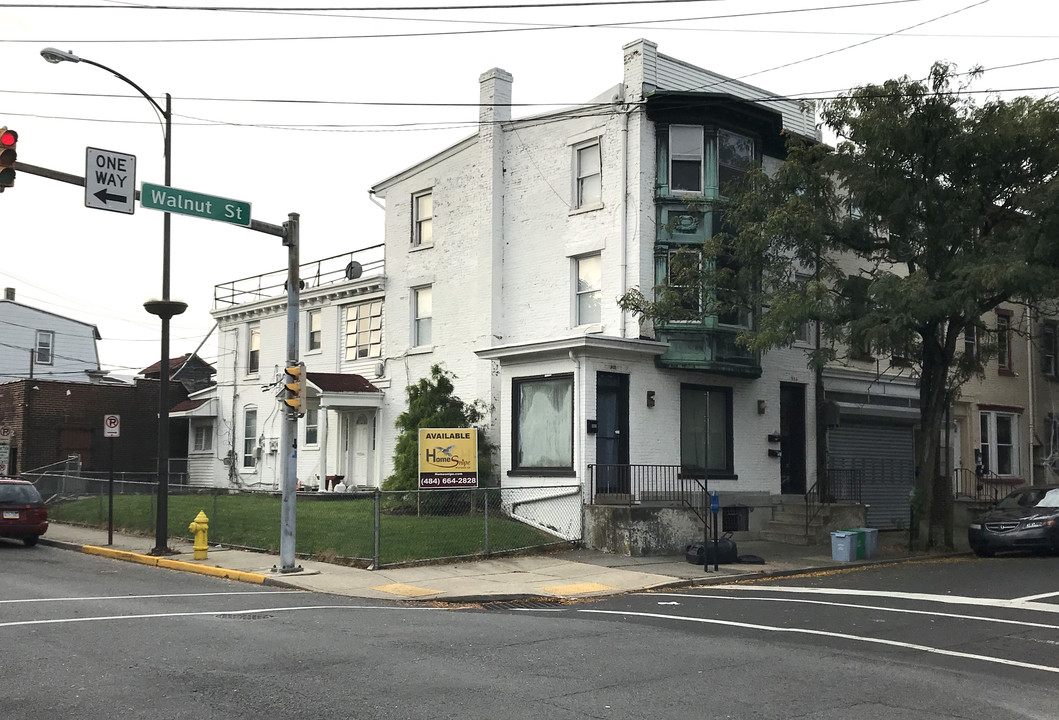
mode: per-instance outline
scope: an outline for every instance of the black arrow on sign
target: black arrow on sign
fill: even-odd
[[[109,193],[105,188],[93,194],[96,198],[105,204],[110,200],[124,203],[128,202],[128,197]]]

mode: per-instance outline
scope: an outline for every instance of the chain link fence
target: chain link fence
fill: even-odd
[[[564,486],[454,489],[401,492],[378,491],[341,493],[299,492],[296,503],[296,555],[341,564],[374,568],[532,552],[577,542],[582,536],[582,492],[579,484]],[[209,543],[278,554],[281,528],[281,494],[276,492],[204,488],[170,483],[168,501],[168,537],[191,538],[188,526],[201,510],[209,518]],[[62,472],[22,476],[35,484],[48,502],[50,517],[53,521],[107,528],[110,481]],[[154,537],[157,483],[131,474],[114,479],[114,531]]]

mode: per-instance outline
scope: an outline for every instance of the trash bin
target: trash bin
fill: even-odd
[[[851,529],[841,531],[854,535],[852,541],[854,548],[855,559],[865,559],[867,557],[867,534],[864,529]]]
[[[872,528],[857,528],[858,535],[864,538],[864,558],[869,559],[874,558],[877,549],[878,529]]]
[[[858,533],[847,531],[831,531],[832,554],[833,560],[843,562],[848,562],[856,559],[856,537]]]

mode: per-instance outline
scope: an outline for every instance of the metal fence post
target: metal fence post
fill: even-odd
[[[483,489],[484,503],[484,515],[485,527],[484,531],[485,547],[485,554],[488,558],[490,554],[489,535],[489,505],[490,497],[488,489]]]
[[[380,562],[380,518],[381,490],[376,488],[374,494],[374,536],[373,559],[370,569],[378,569]]]

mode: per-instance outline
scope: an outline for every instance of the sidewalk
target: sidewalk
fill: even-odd
[[[912,559],[900,544],[902,537],[881,538],[873,560],[841,562],[832,559],[830,546],[798,546],[762,541],[739,542],[739,555],[756,555],[766,560],[764,564],[721,564],[717,572],[686,562],[683,557],[626,557],[581,549],[545,554],[426,566],[368,570],[300,559],[295,562],[300,572],[280,573],[280,556],[210,546],[207,560],[194,560],[191,542],[171,538],[168,546],[178,554],[161,558],[149,555],[155,538],[115,534],[113,546],[107,546],[107,530],[53,523],[40,543],[117,559],[253,583],[370,599],[449,602],[491,602],[539,599],[576,599],[620,594],[632,591],[719,583],[751,578]]]

